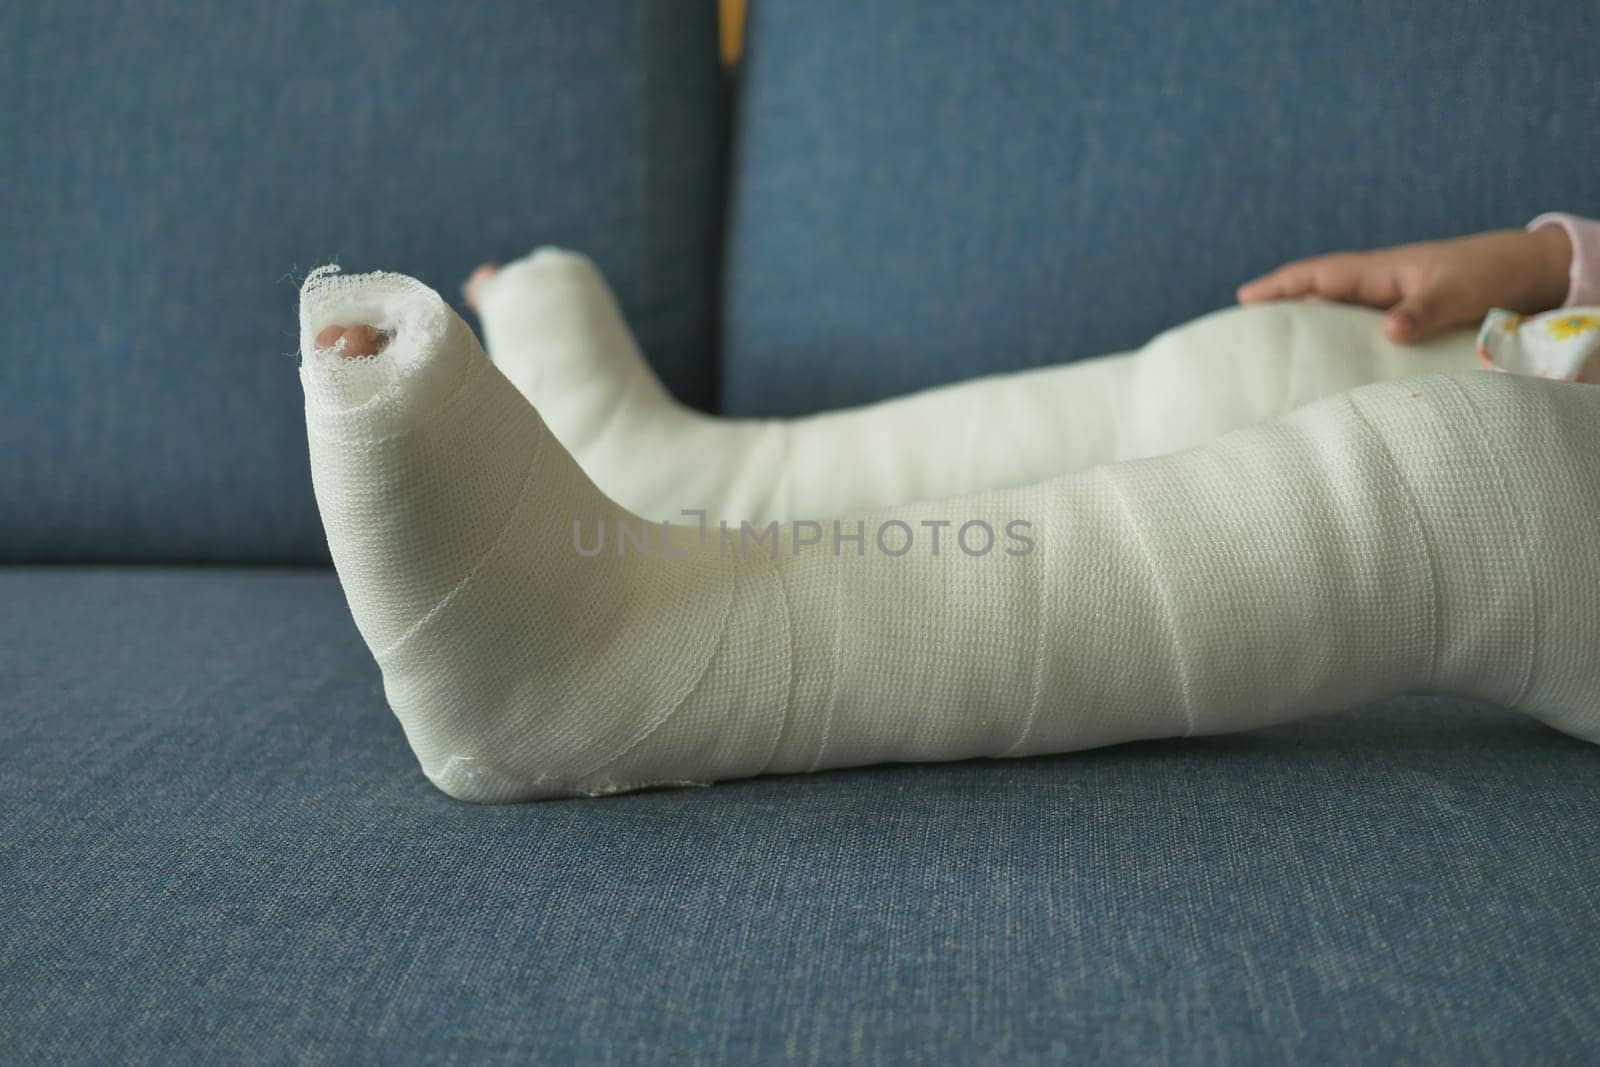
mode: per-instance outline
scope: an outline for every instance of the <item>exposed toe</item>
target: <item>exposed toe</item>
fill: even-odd
[[[469,307],[476,311],[478,306],[476,291],[480,285],[496,275],[500,269],[498,264],[492,263],[485,263],[477,268],[462,285],[462,293]]]
[[[316,344],[320,349],[339,346],[338,353],[341,358],[356,358],[377,355],[388,342],[388,335],[372,326],[363,324],[347,327],[335,323],[323,329],[316,337]]]

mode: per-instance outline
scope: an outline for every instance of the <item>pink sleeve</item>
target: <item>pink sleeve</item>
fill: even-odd
[[[1600,222],[1561,213],[1546,213],[1537,217],[1527,224],[1527,229],[1532,230],[1548,225],[1560,225],[1568,234],[1573,251],[1570,273],[1569,289],[1563,306],[1600,305]]]

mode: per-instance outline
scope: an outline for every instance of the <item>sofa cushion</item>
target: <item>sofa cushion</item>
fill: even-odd
[[[723,341],[724,406],[738,414],[794,413],[875,399],[935,383],[1132,348],[1167,327],[1231,301],[1236,285],[1288,258],[1515,225],[1548,208],[1600,213],[1600,170],[1584,150],[1600,126],[1592,37],[1572,29],[1572,6],[1559,0],[1392,3],[1376,0],[1309,4],[1259,0],[1204,5],[1181,0],[1093,3],[888,0],[772,0],[752,6],[738,120]]]
[[[1491,707],[1418,697],[1247,735],[1130,745],[1054,758],[878,768],[727,783],[707,789],[501,807],[464,806],[435,791],[417,769],[330,573],[315,570],[0,569],[0,949],[0,1049],[19,1062],[375,1061],[818,1062],[1210,1060],[1220,1062],[1584,1062],[1599,1056],[1600,750]]]
[[[472,267],[550,242],[583,249],[602,265],[667,382],[686,400],[706,402],[714,375],[709,361],[720,192],[721,78],[711,5],[685,10],[647,0],[541,5],[509,0],[453,5],[415,0],[254,0],[219,7],[180,0],[70,2],[0,7],[0,270],[0,560],[290,561],[327,558],[310,488],[295,363],[297,279],[321,262],[413,273],[452,298]]]

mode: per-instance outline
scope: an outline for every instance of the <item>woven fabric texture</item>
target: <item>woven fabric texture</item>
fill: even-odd
[[[1600,126],[1600,89],[1588,36],[1567,30],[1573,8],[1563,0],[1534,0],[1511,7],[1489,0],[1288,4],[1266,0],[1089,3],[889,0],[766,0],[751,7],[743,65],[731,193],[721,369],[724,411],[738,415],[792,415],[892,397],[929,385],[1128,350],[1164,330],[1231,302],[1237,285],[1292,258],[1519,226],[1542,210],[1600,216],[1600,168],[1573,154]]]
[[[643,523],[601,493],[444,301],[404,276],[315,274],[301,292],[302,369],[314,483],[334,559],[356,622],[384,673],[386,692],[428,777],[453,797],[507,802],[873,763],[1055,753],[1140,739],[1250,729],[1414,690],[1457,692],[1523,710],[1568,733],[1600,742],[1600,561],[1590,542],[1600,497],[1600,387],[1479,371],[1428,374],[1350,389],[1180,453],[1105,465],[1019,489],[935,500],[835,519],[813,539],[774,523],[761,537]],[[366,321],[392,336],[381,355],[353,360],[313,342],[330,322]]]
[[[1588,846],[1600,797],[1594,747],[1492,706],[1422,696],[1247,734],[1133,744],[1064,756],[836,771],[608,798],[493,807],[454,803],[421,775],[332,574],[322,569],[0,569],[0,897],[0,1057],[26,1063],[459,1062],[1018,1062],[1075,1059],[1333,1064],[1591,1060],[1599,1056],[1600,852]]]
[[[178,562],[327,560],[309,481],[294,359],[293,315],[299,278],[318,261],[407,270],[450,294],[475,266],[547,240],[586,249],[604,267],[670,388],[694,404],[710,402],[723,97],[711,6],[636,0],[542,3],[494,0],[451,6],[420,0],[251,0],[218,6],[179,0],[66,0],[0,6],[0,270],[0,561]]]

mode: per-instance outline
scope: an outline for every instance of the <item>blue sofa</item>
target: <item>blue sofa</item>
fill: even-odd
[[[741,69],[720,68],[710,3],[366,0],[245,2],[58,0],[0,8],[0,701],[0,1059],[10,1062],[970,1062],[1595,1062],[1600,1041],[1600,751],[1497,708],[1428,693],[1249,735],[1128,745],[1054,758],[875,768],[598,799],[483,808],[451,802],[418,771],[333,578],[310,490],[293,350],[296,279],[319,262],[407,271],[449,294],[473,265],[553,242],[596,258],[670,388],[692,404],[748,415],[812,411],[975,375],[1113,351],[1229,300],[1235,283],[1290,256],[1519,224],[1541,209],[1600,209],[1600,93],[1590,36],[1562,2],[1342,3],[755,0]]]

